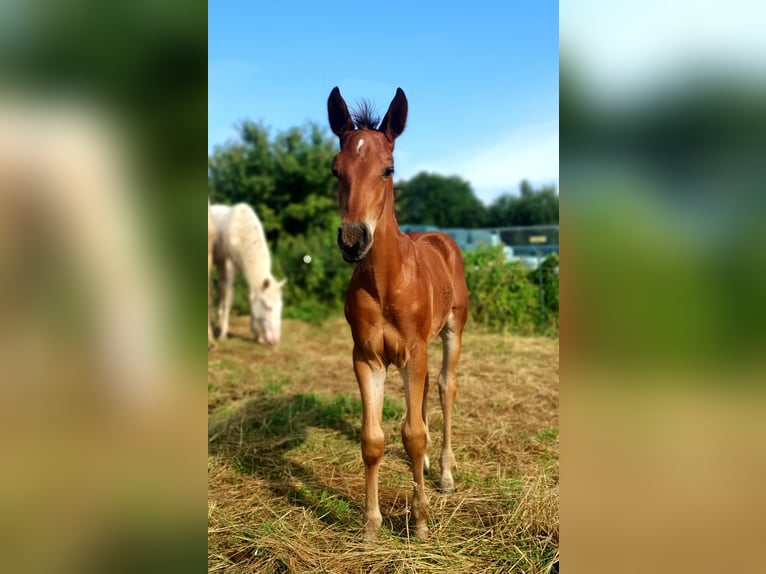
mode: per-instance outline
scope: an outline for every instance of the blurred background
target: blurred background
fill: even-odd
[[[204,348],[202,344],[201,235],[192,230],[201,220],[204,186],[202,164],[206,131],[206,4],[175,1],[107,3],[88,0],[8,1],[0,3],[0,352],[0,448],[3,453],[0,493],[2,510],[0,572],[115,572],[188,571],[205,563],[205,415]],[[200,257],[189,247],[199,240]]]
[[[562,495],[561,501],[563,565],[571,572],[722,572],[750,570],[763,523],[759,510],[765,502],[759,479],[766,466],[763,407],[766,270],[764,214],[766,162],[766,43],[759,26],[766,14],[763,3],[560,2],[561,240]]]

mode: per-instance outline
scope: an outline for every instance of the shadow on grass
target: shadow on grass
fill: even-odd
[[[233,332],[229,332],[227,336],[227,340],[237,340],[251,343],[254,345],[260,344],[255,340],[254,335],[250,334],[245,335]]]
[[[274,495],[307,509],[325,523],[362,528],[364,493],[360,492],[352,499],[348,492],[342,492],[329,486],[328,481],[312,470],[310,464],[300,464],[286,454],[306,444],[309,427],[322,428],[339,433],[340,437],[352,442],[359,448],[362,405],[360,399],[341,394],[326,400],[312,393],[301,393],[286,395],[270,393],[264,390],[236,410],[222,409],[211,415],[208,434],[210,454],[228,459],[231,465],[242,473],[254,475],[267,483]],[[407,527],[398,516],[390,516],[394,533]],[[387,416],[400,416],[401,412],[391,408]]]

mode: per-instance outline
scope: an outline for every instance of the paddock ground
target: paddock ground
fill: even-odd
[[[281,344],[273,348],[254,344],[247,317],[233,318],[230,338],[208,355],[209,454],[208,459],[208,567],[210,572],[472,572],[558,572],[558,512],[559,450],[558,427],[559,379],[558,339],[528,338],[488,333],[467,325],[458,373],[458,395],[453,418],[453,447],[458,465],[455,475],[457,493],[442,496],[437,490],[442,421],[435,382],[441,359],[441,342],[431,344],[429,368],[432,382],[429,399],[432,473],[425,481],[430,507],[430,536],[425,542],[411,538],[408,521],[411,475],[399,432],[404,405],[402,380],[394,368],[389,369],[384,414],[386,449],[380,472],[380,505],[384,520],[378,540],[371,544],[361,540],[364,474],[358,438],[361,406],[351,364],[351,337],[342,317],[317,325],[289,320],[283,321]]]

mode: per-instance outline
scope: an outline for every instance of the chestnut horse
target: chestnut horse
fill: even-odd
[[[393,153],[395,139],[404,131],[408,108],[405,93],[398,89],[380,125],[366,104],[352,116],[337,87],[332,90],[328,100],[329,124],[340,141],[340,152],[334,157],[332,169],[338,180],[338,200],[342,220],[338,233],[338,243],[344,259],[356,264],[346,295],[345,314],[353,336],[353,365],[363,404],[361,444],[366,473],[365,525],[367,538],[373,538],[383,522],[378,500],[378,471],[384,448],[382,412],[387,367],[392,364],[398,368],[404,382],[406,413],[401,432],[403,444],[411,460],[414,482],[413,508],[415,536],[427,537],[428,502],[424,488],[424,475],[429,466],[427,451],[430,440],[427,417],[428,365],[428,344],[439,334],[443,343],[443,361],[438,381],[444,420],[440,486],[444,493],[454,492],[452,469],[455,463],[451,445],[451,413],[457,386],[455,373],[460,353],[462,332],[467,318],[468,297],[461,254],[455,242],[443,233],[402,233],[394,216]]]

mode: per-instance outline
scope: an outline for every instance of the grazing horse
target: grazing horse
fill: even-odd
[[[208,275],[208,350],[215,348],[215,343],[212,331],[210,316],[211,314],[211,288],[210,279],[212,263],[213,251],[216,235],[216,230],[211,210],[210,203],[208,202]]]
[[[330,127],[340,140],[340,151],[333,160],[332,169],[338,181],[338,201],[341,215],[338,242],[343,258],[356,265],[346,295],[345,314],[353,336],[353,365],[363,404],[361,445],[366,474],[365,525],[367,538],[374,538],[382,523],[378,499],[378,471],[384,448],[382,413],[387,367],[392,364],[399,369],[404,382],[406,413],[401,430],[402,441],[411,461],[414,481],[413,510],[415,536],[427,537],[428,502],[424,488],[424,472],[428,472],[429,462],[427,451],[430,440],[427,417],[428,363],[428,343],[439,335],[443,344],[443,361],[438,381],[440,399],[444,417],[440,488],[445,493],[454,492],[452,469],[455,463],[451,445],[451,413],[457,386],[455,373],[460,353],[462,332],[467,318],[468,300],[463,261],[458,246],[450,237],[439,232],[402,234],[394,217],[393,152],[395,139],[405,130],[408,106],[404,92],[399,88],[379,126],[368,105],[364,105],[352,117],[337,87],[332,90],[327,103]]]
[[[231,207],[223,205],[213,205],[211,209],[216,232],[216,238],[213,251],[213,260],[219,271],[219,307],[220,339],[226,339],[228,334],[230,312],[233,294],[233,284],[237,271],[242,272],[248,284],[251,315],[251,328],[256,341],[274,345],[279,342],[281,326],[282,288],[287,280],[277,281],[271,273],[271,258],[262,225],[253,209],[244,202]]]

